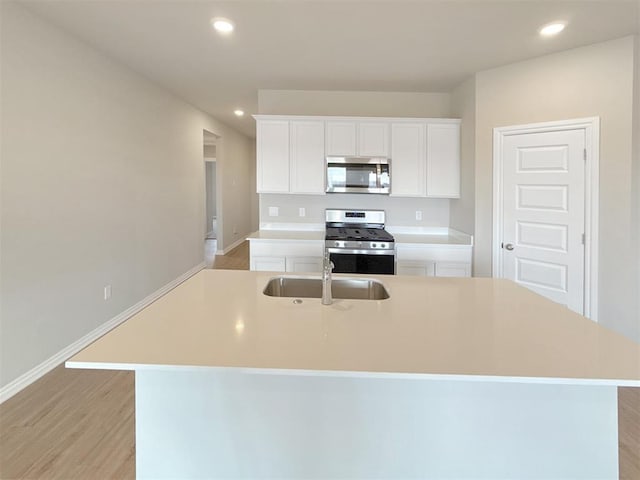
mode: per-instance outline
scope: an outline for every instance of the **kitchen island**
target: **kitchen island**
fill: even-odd
[[[267,297],[261,292],[273,274],[264,272],[203,270],[69,360],[66,366],[76,368],[130,369],[136,371],[136,444],[137,478],[617,478],[617,386],[640,386],[640,346],[509,281],[472,278],[379,277],[391,296],[385,300],[335,300],[332,306],[321,306],[320,299]]]

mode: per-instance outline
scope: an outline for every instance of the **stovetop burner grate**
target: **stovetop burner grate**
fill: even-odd
[[[357,227],[327,227],[326,232],[326,240],[345,240],[380,241],[393,242],[393,237],[383,228],[362,228],[355,226]]]

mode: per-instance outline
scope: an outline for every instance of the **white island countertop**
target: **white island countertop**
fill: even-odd
[[[406,376],[556,383],[577,383],[640,386],[640,345],[506,280],[474,278],[449,278],[390,276],[378,277],[388,289],[391,298],[384,300],[335,300],[331,306],[322,306],[319,299],[304,298],[301,304],[294,304],[292,298],[267,297],[261,292],[274,273],[246,271],[203,270],[71,358],[67,367],[105,369],[184,368],[205,367],[236,368],[263,373]]]

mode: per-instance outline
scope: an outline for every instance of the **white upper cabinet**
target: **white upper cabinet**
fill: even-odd
[[[256,151],[257,159],[257,193],[289,193],[289,122],[285,120],[259,120],[257,124],[257,147]]]
[[[389,157],[389,122],[358,122],[358,149],[357,154],[360,156]]]
[[[257,193],[324,194],[326,189],[326,156],[364,156],[387,157],[391,159],[391,196],[411,197],[460,198],[460,121],[451,119],[401,118],[282,116],[256,115],[257,125]]]
[[[303,194],[325,194],[325,134],[323,121],[296,121],[290,121],[290,193]]]
[[[353,156],[357,155],[357,123],[354,121],[328,121],[326,124],[326,152],[327,156]]]
[[[429,123],[427,127],[427,183],[426,192],[428,197],[459,198],[460,194],[460,123],[445,124]]]
[[[392,123],[391,128],[391,196],[425,197],[426,193],[426,123]]]
[[[354,121],[328,120],[326,124],[326,154],[329,156],[368,156],[389,157],[389,122]]]

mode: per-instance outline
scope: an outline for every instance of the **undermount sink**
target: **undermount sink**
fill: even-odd
[[[263,292],[266,296],[279,297],[314,298],[322,298],[322,278],[297,277],[279,276],[269,280]],[[335,299],[352,299],[381,300],[389,298],[389,294],[383,284],[378,281],[371,279],[347,278],[335,278],[331,280],[332,288],[332,297]]]

